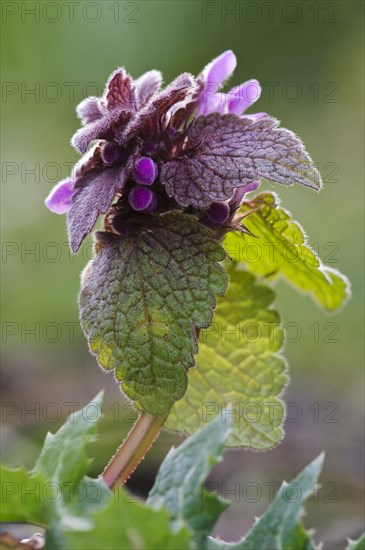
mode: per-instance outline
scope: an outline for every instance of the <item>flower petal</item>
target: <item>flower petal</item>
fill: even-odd
[[[61,181],[53,188],[48,196],[45,201],[45,204],[50,211],[57,214],[65,214],[70,210],[72,202],[72,198],[74,191],[74,181],[70,179],[66,179]]]
[[[236,67],[237,63],[236,57],[232,51],[229,50],[224,52],[220,55],[211,61],[205,68],[202,73],[202,78],[205,83],[214,85],[217,91],[227,78],[232,74]]]
[[[261,86],[257,80],[250,80],[240,85],[233,87],[228,93],[228,108],[229,112],[240,115],[260,98],[261,92]]]
[[[259,187],[261,183],[260,180],[256,180],[252,182],[243,187],[236,188],[234,192],[232,197],[229,202],[230,205],[235,205],[239,206],[241,203],[243,199],[246,194],[255,190]]]
[[[207,116],[209,114],[215,112],[222,114],[226,113],[227,99],[227,95],[222,92],[217,91],[213,94],[203,93],[200,99],[200,104],[198,112],[198,116],[203,115]]]
[[[203,86],[200,97],[197,115],[207,115],[213,112],[218,112],[223,113],[225,110],[225,95],[217,93],[226,79],[231,75],[235,68],[237,63],[236,57],[232,51],[228,50],[210,62],[203,70],[197,80],[203,84]]]

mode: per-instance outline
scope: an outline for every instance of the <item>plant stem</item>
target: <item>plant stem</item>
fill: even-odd
[[[117,484],[124,484],[142,460],[160,433],[164,423],[166,421],[168,414],[161,416],[154,416],[148,413],[144,412],[139,417],[133,426],[131,430],[106,467],[102,475],[106,484],[111,489]]]

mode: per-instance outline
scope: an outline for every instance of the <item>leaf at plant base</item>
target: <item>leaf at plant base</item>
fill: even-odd
[[[10,470],[2,465],[0,471],[1,485],[1,521],[4,523],[28,523],[41,526],[47,525],[51,519],[53,514],[52,505],[51,501],[44,498],[48,489],[51,493],[51,488],[44,477],[39,474],[33,475],[23,469]]]
[[[91,527],[91,513],[105,506],[110,492],[102,478],[92,479],[85,475],[90,462],[86,454],[85,446],[96,438],[96,422],[101,418],[101,411],[102,393],[81,410],[72,414],[56,434],[48,433],[42,450],[33,470],[33,474],[42,476],[48,481],[49,491],[47,498],[54,503],[54,514],[58,517],[57,528],[81,529]]]
[[[113,550],[117,549],[130,550],[162,550],[189,549],[191,537],[186,527],[176,532],[172,532],[170,525],[167,510],[160,510],[156,511],[129,500],[127,493],[120,490],[116,495],[117,502],[114,497],[105,509],[94,516],[95,527],[91,530],[80,532],[74,532],[64,533],[67,550]]]
[[[302,507],[306,499],[312,494],[319,477],[325,455],[321,454],[311,463],[289,484],[283,483],[274,500],[267,510],[256,522],[249,532],[242,540],[235,543],[228,543],[214,539],[209,539],[207,548],[211,550],[216,549],[249,550],[310,550],[315,548],[313,541],[311,541],[308,533],[306,533],[301,523]]]
[[[348,545],[346,548],[346,550],[365,550],[365,535],[364,533],[357,541],[349,540],[348,541]]]
[[[181,398],[186,390],[188,369],[194,365],[194,355],[197,351],[195,327],[207,327],[211,323],[215,301],[215,293],[222,294],[227,287],[227,276],[223,267],[218,263],[226,257],[221,244],[214,240],[210,231],[199,223],[196,218],[177,212],[171,212],[152,219],[149,226],[145,226],[121,236],[104,233],[97,233],[96,255],[87,268],[79,300],[81,322],[91,350],[102,368],[114,371],[126,395],[134,401],[137,408],[155,415],[162,415],[168,411],[176,400]]]
[[[186,524],[193,533],[195,542],[202,548],[205,543],[205,538],[209,533],[217,519],[227,505],[213,494],[209,494],[203,489],[202,485],[213,465],[220,461],[224,450],[224,444],[230,429],[230,421],[222,422],[219,415],[214,420],[201,429],[177,448],[172,448],[162,464],[148,498],[147,503],[155,509],[166,508],[169,512],[173,531],[178,531]]]
[[[191,536],[187,528],[183,528],[177,532],[172,532],[169,517],[166,509],[157,511],[137,503],[123,490],[113,493],[109,491],[101,480],[91,480],[84,475],[89,463],[85,453],[85,444],[94,439],[96,422],[100,417],[101,393],[82,410],[72,414],[63,427],[54,435],[48,434],[43,449],[32,474],[21,470],[12,471],[5,468],[1,470],[1,482],[2,521],[11,523],[23,522],[46,527],[46,550],[94,549],[103,550],[119,548],[135,550],[160,549],[189,549]],[[3,536],[0,541],[0,548],[29,548],[10,536]]]
[[[251,272],[273,279],[281,275],[297,288],[307,293],[320,304],[330,311],[334,310],[344,303],[350,294],[350,287],[348,279],[337,270],[324,266],[313,250],[309,246],[304,231],[298,223],[293,221],[290,213],[279,206],[280,202],[276,195],[271,193],[262,193],[249,202],[242,205],[239,213],[246,214],[254,208],[259,208],[244,219],[244,224],[258,239],[236,232],[227,233],[224,244],[228,253],[238,262],[246,262],[248,267]]]
[[[283,341],[283,335],[277,312],[269,308],[274,299],[274,292],[266,286],[256,283],[253,275],[240,270],[236,267],[230,270],[230,283],[227,294],[219,300],[213,323],[209,329],[201,332],[196,368],[190,371],[188,388],[184,397],[174,405],[166,423],[167,428],[191,434],[218,413],[232,417],[233,421],[232,431],[227,441],[228,446],[243,446],[259,449],[267,449],[281,441],[284,410],[282,401],[278,398],[288,380],[285,359],[279,354]],[[232,410],[224,411],[230,402]]]
[[[287,129],[278,127],[278,121],[268,116],[263,117],[254,122],[247,118],[241,118],[233,114],[222,115],[218,113],[213,113],[207,116],[201,116],[190,126],[187,135],[189,154],[183,154],[163,164],[160,175],[161,181],[165,186],[167,193],[183,206],[193,205],[199,207],[206,207],[213,201],[223,201],[230,198],[235,188],[244,187],[255,180],[265,178],[281,184],[290,185],[296,182],[318,190],[321,186],[321,177],[300,139]]]

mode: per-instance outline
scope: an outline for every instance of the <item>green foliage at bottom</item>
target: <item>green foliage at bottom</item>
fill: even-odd
[[[205,491],[203,484],[213,465],[222,459],[225,443],[231,432],[229,417],[220,415],[202,427],[176,449],[171,450],[164,461],[146,503],[136,501],[123,489],[112,492],[106,487],[102,479],[91,479],[85,475],[88,462],[84,446],[95,436],[95,424],[101,414],[90,416],[90,403],[83,410],[70,416],[65,425],[55,435],[48,435],[33,472],[1,468],[2,521],[9,523],[27,523],[46,528],[46,550],[115,550],[184,549],[287,550],[313,550],[317,547],[301,524],[302,506],[317,482],[324,457],[319,456],[296,477],[292,483],[282,485],[270,507],[243,538],[235,544],[208,537],[214,525],[227,505],[215,495]],[[12,537],[12,532],[0,536],[0,548],[30,548]],[[348,550],[360,550],[364,548],[364,538],[356,542],[350,541]],[[91,402],[95,412],[100,407],[101,395]]]

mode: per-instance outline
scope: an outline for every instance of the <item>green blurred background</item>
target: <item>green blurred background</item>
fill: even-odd
[[[56,430],[68,412],[68,402],[84,404],[103,386],[106,390],[106,408],[99,442],[93,446],[92,474],[98,474],[131,425],[130,410],[122,401],[111,376],[103,375],[88,352],[78,324],[76,299],[80,272],[90,255],[90,244],[86,244],[76,258],[69,255],[66,242],[65,219],[48,213],[42,202],[55,182],[69,174],[68,165],[79,158],[68,143],[78,124],[74,108],[85,95],[99,95],[110,72],[123,64],[134,77],[154,67],[162,70],[166,84],[183,70],[197,74],[206,63],[226,49],[234,50],[239,62],[231,85],[256,77],[263,86],[263,95],[255,110],[272,114],[301,136],[325,177],[325,188],[319,195],[299,187],[277,189],[284,204],[303,225],[323,259],[334,268],[341,268],[353,282],[353,298],[339,314],[330,318],[304,297],[282,283],[277,284],[277,306],[288,328],[286,349],[292,379],[286,393],[287,401],[297,403],[288,410],[292,419],[299,410],[298,420],[286,423],[286,440],[275,449],[265,453],[230,451],[209,478],[227,491],[239,485],[243,493],[222,516],[215,532],[227,540],[236,540],[266,507],[270,496],[267,483],[288,480],[324,448],[327,452],[319,502],[310,501],[305,525],[317,528],[316,539],[332,550],[344,548],[346,536],[356,537],[362,529],[363,333],[363,146],[363,5],[362,1],[318,2],[204,2],[194,1],[82,2],[2,2],[2,8],[2,322],[3,452],[5,461],[31,466],[47,429]],[[181,439],[165,432],[129,483],[132,492],[145,496],[158,466],[170,445]],[[260,484],[262,497],[244,493],[247,482]]]

